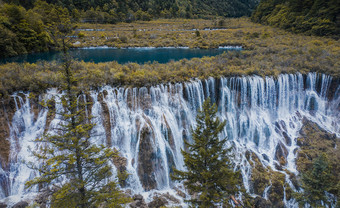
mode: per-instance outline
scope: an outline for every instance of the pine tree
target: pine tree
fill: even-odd
[[[31,168],[39,173],[38,176],[26,183],[27,189],[39,185],[39,191],[44,193],[51,202],[51,207],[78,207],[82,208],[95,207],[118,207],[130,201],[118,188],[117,183],[113,180],[111,160],[118,156],[117,152],[102,145],[97,145],[91,138],[91,131],[95,124],[91,123],[91,118],[86,117],[85,107],[88,103],[79,103],[77,97],[81,92],[77,85],[78,81],[72,70],[72,60],[68,54],[65,38],[61,36],[67,35],[72,27],[65,27],[65,22],[60,22],[60,25],[55,25],[55,32],[60,38],[64,54],[62,65],[62,70],[64,84],[61,88],[65,94],[61,96],[61,103],[63,107],[62,112],[54,112],[59,116],[61,121],[57,127],[52,130],[53,134],[46,134],[35,140],[38,146],[32,153],[38,162],[34,164],[28,164]]]
[[[331,173],[331,167],[328,158],[326,154],[322,154],[313,161],[313,168],[302,174],[302,183],[301,187],[305,190],[301,193],[297,193],[296,197],[300,204],[304,204],[308,203],[314,207],[323,207],[323,204],[329,204],[325,192],[330,190],[332,187],[338,185],[331,182],[334,181],[333,177]]]
[[[216,105],[211,105],[209,97],[203,104],[203,109],[199,111],[196,119],[197,125],[195,130],[192,131],[193,144],[186,142],[185,143],[188,149],[187,151],[182,151],[184,158],[185,165],[187,169],[186,171],[174,170],[174,174],[172,177],[174,180],[183,181],[185,186],[190,192],[198,194],[197,196],[188,201],[194,206],[203,207],[213,207],[219,204],[228,202],[232,194],[235,194],[238,190],[238,182],[239,172],[234,172],[232,163],[230,160],[230,154],[231,148],[225,148],[227,138],[219,139],[219,134],[223,131],[226,121],[222,122],[216,117],[217,109]]]

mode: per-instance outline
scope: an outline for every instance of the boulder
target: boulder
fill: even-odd
[[[153,202],[152,200],[149,204],[148,202],[148,207],[151,208],[159,208],[166,205],[167,203],[168,205],[168,202],[166,198],[161,196],[156,196],[153,198]]]
[[[134,195],[133,198],[134,201],[132,203],[131,202],[129,206],[132,208],[146,208],[148,207],[144,200],[143,196],[139,194],[138,195]]]
[[[19,202],[12,206],[14,207],[11,208],[23,208],[28,207],[28,202],[24,201],[21,201]]]
[[[166,194],[162,194],[161,196],[163,197],[173,204],[179,204],[180,202],[180,200],[175,197],[167,192]]]

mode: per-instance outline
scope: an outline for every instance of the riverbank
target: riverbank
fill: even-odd
[[[210,47],[214,45],[241,45],[246,50],[227,53],[214,57],[195,58],[190,60],[186,59],[165,64],[153,63],[140,64],[130,63],[122,65],[115,62],[100,63],[96,64],[88,62],[74,62],[73,67],[76,76],[82,78],[79,84],[84,89],[99,87],[104,85],[125,86],[147,86],[171,82],[183,82],[195,78],[203,79],[209,77],[255,75],[264,76],[276,76],[282,73],[299,73],[316,72],[329,74],[336,78],[340,78],[340,42],[332,39],[312,36],[297,35],[278,29],[253,23],[244,18],[224,20],[224,28],[219,30],[202,30],[210,25],[211,29],[215,25],[213,21],[207,20],[160,20],[147,22],[125,23],[114,25],[91,25],[87,24],[79,25],[78,28],[89,29],[94,31],[79,31],[85,34],[83,43],[79,47],[103,45],[98,41],[103,41],[104,45],[116,47],[137,47],[146,46],[150,47],[172,40],[167,46],[181,46],[196,47],[198,42]],[[13,63],[0,65],[0,91],[2,97],[19,90],[38,92],[43,91],[48,88],[60,86],[61,81],[60,66],[55,62],[41,62],[32,64],[25,63],[21,64]],[[104,44],[106,37],[119,32],[119,45]],[[198,37],[192,29],[200,28]],[[141,37],[139,38],[132,38],[134,31]],[[127,43],[120,40],[125,35]],[[138,31],[150,28],[146,32]],[[154,38],[150,38],[151,34],[155,34]],[[128,27],[132,30],[124,31]],[[176,41],[177,45],[171,45]],[[103,40],[99,39],[103,36]]]

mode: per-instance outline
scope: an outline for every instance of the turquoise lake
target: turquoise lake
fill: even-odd
[[[80,61],[99,63],[100,62],[105,62],[116,61],[121,64],[131,62],[135,62],[141,64],[148,62],[153,62],[166,63],[173,60],[175,61],[186,58],[186,59],[190,59],[195,57],[200,58],[206,56],[215,56],[223,53],[228,51],[241,50],[241,47],[228,47],[216,49],[200,49],[178,48],[124,48],[126,49],[92,47],[94,48],[70,49],[70,53],[72,57]],[[61,56],[61,52],[45,52],[41,53],[36,53],[7,58],[5,59],[0,59],[0,63],[13,62],[18,62],[20,63],[25,62],[34,63],[38,61],[47,61],[60,60]]]

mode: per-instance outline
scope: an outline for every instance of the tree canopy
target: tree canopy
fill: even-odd
[[[256,22],[267,24],[285,29],[294,32],[321,36],[328,35],[338,35],[340,32],[340,2],[336,0],[300,0],[302,1],[291,0],[287,1],[283,0],[262,0],[252,15],[252,20]]]
[[[230,159],[231,155],[230,153],[231,149],[226,147],[227,138],[220,139],[219,135],[223,131],[226,121],[221,122],[216,116],[217,111],[217,107],[215,104],[211,105],[210,97],[203,104],[203,109],[199,111],[196,118],[197,126],[192,132],[193,144],[186,142],[187,151],[182,150],[182,152],[187,170],[183,171],[178,170],[174,170],[173,180],[184,181],[184,184],[191,193],[198,193],[197,197],[193,197],[190,201],[194,206],[203,207],[213,207],[219,204],[227,204],[232,194],[238,193],[238,180],[239,172],[234,172],[233,164]]]

